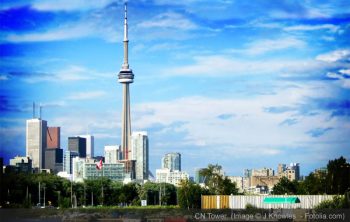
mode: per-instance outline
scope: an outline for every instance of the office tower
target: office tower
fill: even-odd
[[[94,136],[90,135],[80,135],[78,136],[86,139],[86,157],[91,158],[95,157],[94,156]]]
[[[122,160],[129,160],[129,151],[131,143],[130,139],[131,133],[131,126],[130,109],[130,105],[129,84],[133,83],[134,76],[133,71],[129,68],[128,59],[128,34],[127,11],[127,6],[125,3],[124,31],[124,38],[123,42],[124,46],[124,61],[121,69],[118,75],[118,80],[123,86],[123,97],[122,120],[122,133],[121,138]]]
[[[63,170],[63,149],[57,148],[54,149],[50,148],[52,149],[47,149],[45,152],[45,169],[51,169],[54,173],[58,173],[58,172]]]
[[[68,150],[70,151],[77,152],[79,155],[79,157],[86,157],[86,139],[81,137],[69,137],[68,140]]]
[[[162,159],[162,168],[167,168],[171,170],[171,171],[176,170],[181,171],[181,154],[179,153],[167,153]]]
[[[84,165],[86,161],[85,158],[80,158],[77,156],[72,159],[72,180],[75,182],[83,182],[84,177]]]
[[[201,176],[201,171],[205,169],[206,168],[199,168],[195,169],[195,175],[194,182],[198,184],[206,182],[205,181],[204,182],[205,178],[202,174]]]
[[[73,160],[74,157],[79,157],[79,153],[78,152],[70,151],[69,150],[65,152],[63,162],[63,171],[67,172],[68,174],[72,174],[72,170]]]
[[[53,149],[60,148],[60,127],[47,127],[47,149]]]
[[[47,131],[47,121],[43,120],[39,118],[35,118],[26,121],[26,156],[30,157],[31,160],[32,158],[32,168],[36,168],[40,171],[41,169],[45,167],[45,153],[47,142],[47,137],[46,139]]]
[[[119,159],[120,161],[121,155],[120,146],[118,145],[109,145],[111,146],[106,146],[104,147],[104,151],[105,163],[117,163]]]
[[[290,166],[291,169],[294,170],[295,174],[295,180],[300,180],[300,167],[299,163],[291,163]]]
[[[147,180],[148,178],[149,164],[149,154],[148,139],[147,132],[134,132],[132,133],[131,142],[131,158],[136,161],[135,165],[136,169],[135,170],[136,176],[136,180]]]
[[[280,164],[282,163],[278,164],[278,167],[277,172],[279,176],[283,174],[283,173],[286,169],[286,164]]]

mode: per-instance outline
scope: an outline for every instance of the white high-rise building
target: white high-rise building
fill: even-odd
[[[179,153],[167,153],[162,159],[162,168],[167,168],[171,170],[171,171],[176,170],[181,171],[181,154]]]
[[[109,146],[105,146],[104,149],[105,163],[111,164],[113,163],[117,163],[121,158],[121,150],[119,145],[107,145]]]
[[[167,168],[162,168],[164,169],[156,169],[156,182],[159,183],[169,183],[174,185],[177,186],[180,184],[181,180],[187,180],[189,179],[189,175],[188,173],[183,171],[173,170],[173,171]]]
[[[94,156],[94,136],[90,135],[80,135],[78,136],[86,139],[86,157],[91,158],[95,157]]]
[[[67,172],[67,174],[72,174],[73,170],[73,158],[78,157],[79,157],[79,153],[77,152],[67,150],[64,155],[63,162],[63,171]]]
[[[131,142],[131,158],[132,160],[136,160],[135,169],[136,176],[136,180],[147,180],[148,178],[149,164],[149,152],[148,139],[147,132],[143,131],[139,131],[141,132],[134,132],[132,133]]]
[[[31,119],[26,121],[26,156],[30,157],[31,160],[32,158],[32,167],[37,169],[38,167],[39,171],[44,168],[45,164],[45,153],[47,141],[46,142],[47,128],[47,121],[43,120],[39,118],[34,118],[36,119]]]
[[[78,156],[77,156],[72,159],[72,178],[74,182],[83,182],[84,178],[83,177],[83,173],[85,161],[85,158],[81,158]]]

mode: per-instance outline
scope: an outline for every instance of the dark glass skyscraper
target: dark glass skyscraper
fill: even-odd
[[[86,157],[86,139],[81,137],[69,137],[68,140],[68,150],[70,151],[79,153],[79,157]]]

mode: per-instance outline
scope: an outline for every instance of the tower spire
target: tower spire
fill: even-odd
[[[124,8],[124,38],[123,43],[124,41],[124,61],[122,67],[122,69],[129,69],[128,58],[128,30],[127,13],[127,4],[125,1]]]

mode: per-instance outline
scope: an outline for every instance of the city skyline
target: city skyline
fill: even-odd
[[[137,72],[131,95],[132,131],[147,131],[149,136],[150,170],[154,173],[160,166],[161,157],[166,153],[181,152],[183,170],[194,176],[194,169],[217,163],[230,175],[242,175],[245,168],[275,167],[280,163],[301,162],[301,174],[305,175],[317,168],[324,166],[325,161],[344,155],[349,160],[350,108],[350,66],[349,31],[350,9],[348,1],[303,1],[271,3],[259,1],[241,3],[233,1],[195,1],[129,1],[130,53],[133,67]],[[122,51],[124,4],[120,1],[99,1],[83,4],[79,1],[69,4],[63,0],[59,0],[55,4],[43,1],[4,1],[0,9],[1,33],[0,45],[1,49],[0,73],[1,93],[1,156],[5,156],[5,162],[16,155],[25,155],[25,121],[31,118],[31,105],[34,100],[43,106],[42,118],[52,125],[61,127],[61,147],[67,149],[69,136],[88,134],[95,136],[95,155],[103,155],[103,146],[120,144],[121,127],[122,97],[120,87],[116,87],[116,75],[123,57]]]

